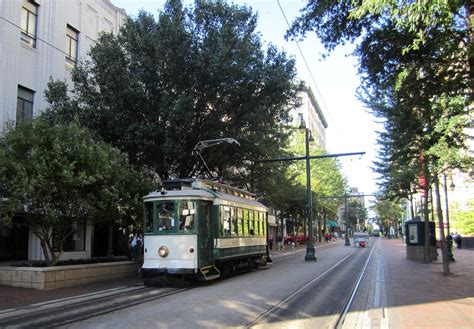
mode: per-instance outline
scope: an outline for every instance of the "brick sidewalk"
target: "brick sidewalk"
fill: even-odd
[[[395,328],[474,328],[474,249],[453,249],[455,261],[450,263],[450,274],[446,276],[444,274],[440,250],[438,260],[432,263],[428,263],[406,259],[405,245],[400,239],[386,240],[382,241],[386,267],[385,271],[388,315],[389,327]]]

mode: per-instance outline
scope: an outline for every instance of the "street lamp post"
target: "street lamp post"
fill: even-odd
[[[449,205],[448,201],[447,182],[447,178],[445,173],[444,176],[444,184],[445,202],[446,220],[447,236],[450,235],[450,231],[449,214]]]
[[[313,243],[312,213],[312,203],[311,180],[310,168],[309,147],[309,129],[305,125],[304,121],[302,119],[300,129],[305,129],[305,141],[306,151],[305,155],[306,165],[307,187],[307,203],[308,211],[307,209],[308,223],[308,231],[309,237],[306,252],[305,261],[316,261],[315,249]]]
[[[453,241],[450,234],[451,234],[450,230],[449,217],[449,207],[448,198],[447,185],[447,181],[446,174],[444,174],[444,188],[445,198],[446,226],[447,232],[446,236],[447,246],[447,253],[448,261],[454,261],[454,257],[452,251]],[[454,188],[454,184],[452,183],[451,183],[453,188]]]
[[[345,242],[345,246],[350,246],[349,236],[348,219],[348,206],[347,193],[346,191],[344,195],[345,199],[345,217],[346,225]]]
[[[260,163],[271,162],[295,161],[298,160],[306,160],[307,186],[308,219],[308,224],[309,236],[306,253],[305,260],[310,261],[316,261],[315,250],[312,239],[312,197],[311,190],[310,167],[310,159],[337,158],[337,157],[357,155],[364,155],[366,152],[354,152],[348,153],[328,154],[317,155],[309,156],[309,145],[310,137],[309,135],[310,131],[306,127],[303,119],[301,117],[301,124],[299,128],[301,130],[305,129],[305,136],[306,152],[305,156],[288,157],[259,160]]]

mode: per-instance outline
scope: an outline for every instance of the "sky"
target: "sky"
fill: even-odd
[[[362,156],[340,157],[338,159],[342,166],[343,174],[347,177],[350,187],[357,187],[358,191],[367,194],[372,194],[376,192],[376,176],[371,169],[376,158],[376,131],[381,130],[381,126],[376,123],[373,117],[356,98],[356,90],[359,85],[359,79],[357,75],[357,59],[350,55],[353,49],[351,45],[338,48],[325,59],[321,59],[321,54],[326,52],[314,34],[309,33],[303,41],[285,41],[284,36],[288,28],[287,20],[291,24],[308,1],[305,0],[233,0],[234,4],[250,6],[259,15],[257,30],[260,34],[264,49],[271,43],[295,59],[299,78],[303,80],[311,87],[328,122],[326,133],[327,153],[334,154],[356,152],[367,152]],[[127,14],[134,16],[142,9],[155,15],[163,8],[165,0],[112,0],[113,4],[126,10]],[[193,4],[193,1],[183,0],[185,5]]]

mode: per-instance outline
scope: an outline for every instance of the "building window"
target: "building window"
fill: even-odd
[[[34,92],[28,89],[18,85],[17,107],[16,118],[16,122],[18,123],[31,121],[33,117],[33,104]]]
[[[65,48],[66,56],[66,63],[71,66],[75,66],[77,61],[78,43],[78,31],[71,27],[72,26],[67,25],[66,38],[66,50]]]
[[[76,230],[72,234],[68,236],[64,242],[63,249],[66,252],[72,252],[85,251],[86,230],[86,226],[84,224],[80,223],[74,223],[72,227]]]
[[[22,1],[21,26],[21,39],[32,48],[36,48],[37,25],[38,5],[32,1],[26,0]]]

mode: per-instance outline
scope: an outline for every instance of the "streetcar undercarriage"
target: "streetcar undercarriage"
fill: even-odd
[[[167,283],[175,283],[180,281],[185,282],[206,282],[221,278],[229,277],[236,274],[248,272],[261,266],[267,266],[267,261],[265,256],[251,256],[253,257],[223,260],[216,262],[215,265],[207,266],[200,269],[177,269],[171,268],[149,269],[141,269],[141,277],[145,285],[150,286],[163,285]]]

